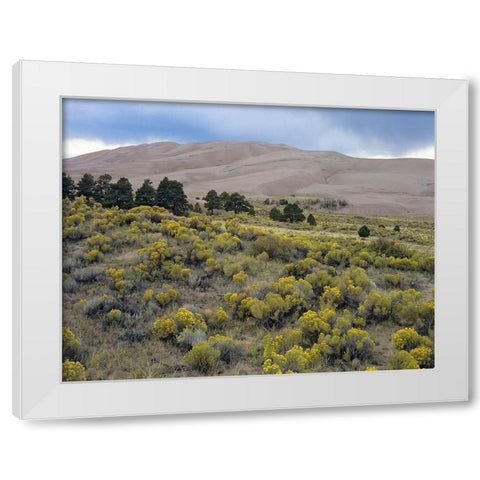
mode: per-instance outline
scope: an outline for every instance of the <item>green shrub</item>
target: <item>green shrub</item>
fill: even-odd
[[[330,250],[325,256],[325,261],[328,265],[335,266],[339,266],[347,263],[349,259],[349,255],[347,251],[338,249],[333,249],[335,250]]]
[[[418,369],[420,368],[418,363],[412,355],[408,352],[404,350],[399,351],[395,353],[391,356],[387,366],[388,370],[412,369]]]
[[[63,280],[62,285],[62,291],[65,293],[75,293],[77,290],[78,286],[77,282],[73,279],[69,277],[67,279]]]
[[[358,314],[368,320],[377,322],[384,321],[392,317],[394,303],[396,300],[396,295],[383,295],[375,291],[370,291],[363,303],[358,308]]]
[[[90,317],[107,314],[110,311],[119,307],[119,303],[117,299],[116,299],[110,295],[103,295],[103,296],[90,299],[83,303],[83,310],[85,314]]]
[[[216,335],[209,338],[210,343],[217,349],[220,353],[219,359],[229,365],[237,363],[240,358],[241,354],[240,350],[234,341],[229,337],[221,335]]]
[[[400,274],[385,274],[384,277],[385,282],[387,286],[389,286],[399,288],[402,284],[404,279],[403,274],[399,273]]]
[[[207,337],[205,331],[198,329],[187,328],[178,334],[176,338],[178,345],[184,349],[184,350],[188,350],[192,348],[195,344],[201,341],[206,341]]]
[[[364,225],[358,230],[358,234],[361,238],[365,238],[370,236],[370,229],[365,225]]]
[[[77,270],[72,271],[71,277],[74,281],[78,283],[87,283],[100,282],[104,280],[104,272],[103,268],[90,266],[90,267],[81,268]]]
[[[410,258],[413,253],[411,250],[395,240],[391,240],[383,238],[379,238],[372,241],[369,246],[370,249],[379,254],[401,258]]]
[[[434,326],[435,312],[434,300],[426,302],[415,305],[416,318],[415,325],[415,329],[422,335],[427,335]]]
[[[197,342],[190,351],[186,353],[183,359],[183,363],[204,375],[213,373],[216,369],[218,365],[218,360],[220,356],[220,351],[215,348],[205,341]]]
[[[126,330],[120,335],[120,339],[127,342],[132,343],[140,343],[146,340],[151,336],[147,331],[143,330],[145,329],[133,327]]]
[[[356,328],[350,328],[342,338],[342,348],[347,355],[349,360],[357,358],[361,360],[367,360],[371,358],[375,344],[366,331]]]

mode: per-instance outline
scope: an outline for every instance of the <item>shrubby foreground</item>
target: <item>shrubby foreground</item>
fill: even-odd
[[[315,213],[314,221],[290,223],[270,218],[271,205],[255,204],[255,216],[233,210],[204,214],[201,208],[173,213],[163,207],[147,205],[126,209],[104,206],[93,199],[82,196],[63,199],[63,377],[65,381],[217,375],[275,374],[330,371],[420,368],[434,367],[433,222],[421,219],[365,217]],[[361,239],[357,230],[367,224],[371,235]],[[217,199],[210,195],[211,205],[210,213],[214,211]]]

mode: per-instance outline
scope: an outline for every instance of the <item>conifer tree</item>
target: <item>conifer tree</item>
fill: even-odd
[[[134,201],[132,185],[127,178],[123,177],[116,182],[112,184],[107,196],[105,199],[104,205],[108,207],[117,206],[123,209],[128,209],[134,207]]]
[[[284,208],[283,215],[286,220],[292,223],[295,222],[300,222],[305,220],[305,215],[304,217],[303,211],[299,206],[299,205],[295,203],[296,204],[287,204]]]
[[[203,199],[205,202],[204,206],[211,215],[215,209],[221,209],[222,207],[222,201],[215,190],[210,190],[207,194]]]
[[[65,198],[72,199],[75,197],[76,190],[75,183],[71,177],[63,172],[62,175],[62,198],[65,199]]]
[[[169,210],[176,215],[185,215],[188,210],[188,201],[183,189],[183,185],[179,182],[175,180],[169,180],[166,176],[160,183],[157,189],[156,196],[156,204]]]
[[[144,205],[151,206],[155,205],[156,201],[156,192],[154,188],[150,179],[145,179],[141,187],[138,188],[135,194],[135,204],[138,206]]]
[[[99,177],[95,185],[93,193],[93,197],[95,201],[100,202],[103,206],[110,191],[112,177],[108,174],[104,174]]]
[[[80,196],[84,195],[87,199],[95,196],[94,195],[95,187],[96,183],[93,176],[91,174],[85,173],[77,185],[77,194]]]

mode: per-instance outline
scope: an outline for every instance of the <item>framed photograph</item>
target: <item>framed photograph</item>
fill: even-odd
[[[14,232],[13,411],[21,419],[66,418],[305,408],[339,406],[464,401],[468,399],[468,307],[467,260],[468,84],[460,80],[22,61],[13,67]]]

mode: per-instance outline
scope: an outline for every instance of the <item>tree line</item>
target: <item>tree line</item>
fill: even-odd
[[[283,205],[285,205],[282,212],[278,207],[274,207],[270,210],[269,215],[270,218],[275,221],[288,222],[292,223],[297,222],[302,222],[306,219],[309,224],[313,226],[317,224],[315,217],[311,213],[306,218],[301,207],[296,203],[291,204],[287,201],[284,201]]]
[[[201,214],[202,208],[198,202],[194,205],[189,203],[183,188],[183,184],[175,180],[169,180],[166,176],[155,189],[150,179],[145,179],[142,185],[134,192],[131,182],[126,177],[122,177],[116,182],[112,182],[112,176],[108,174],[100,175],[97,180],[89,173],[84,174],[77,184],[69,175],[62,173],[62,199],[72,199],[78,196],[84,196],[88,198],[92,198],[107,208],[116,206],[122,209],[129,209],[140,205],[153,206],[159,206],[167,209],[176,215],[186,215],[190,209]],[[236,214],[244,212],[254,215],[255,213],[253,206],[244,196],[236,192],[232,193],[223,192],[219,196],[215,190],[210,190],[203,199],[205,202],[204,206],[211,215],[215,209],[223,209],[227,211],[232,211]]]
[[[245,212],[255,216],[255,211],[253,206],[246,198],[246,197],[236,192],[231,194],[224,192],[219,195],[215,190],[210,190],[203,199],[205,201],[204,205],[209,214],[213,214],[214,210],[222,209],[226,211],[232,211],[236,214],[243,212]]]

